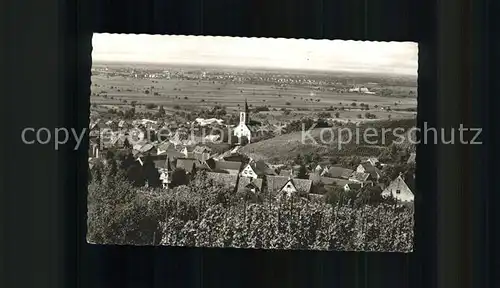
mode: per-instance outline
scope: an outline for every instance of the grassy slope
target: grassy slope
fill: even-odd
[[[349,156],[353,155],[362,156],[377,156],[385,146],[387,146],[397,138],[387,133],[385,144],[381,143],[381,136],[374,139],[380,141],[376,144],[363,143],[363,136],[360,136],[360,142],[356,141],[354,135],[352,141],[346,144],[342,144],[340,150],[337,139],[339,134],[338,130],[334,130],[334,141],[331,141],[331,134],[324,132],[323,137],[324,141],[322,142],[320,137],[321,129],[315,129],[310,133],[316,142],[310,141],[302,141],[303,137],[303,132],[296,132],[279,136],[274,138],[254,143],[250,143],[241,149],[242,152],[255,159],[262,159],[274,163],[282,163],[293,160],[299,154],[303,155],[310,152],[319,154],[322,158],[326,158],[334,156]],[[403,120],[381,121],[380,122],[360,125],[358,132],[353,131],[352,133],[358,133],[362,135],[364,129],[374,127],[382,136],[382,128],[389,129],[394,129],[400,127],[406,130],[415,126],[415,119],[405,119]],[[411,145],[407,139],[400,146],[411,149]],[[348,142],[348,132],[342,133],[343,142]],[[368,141],[374,141],[372,137]]]

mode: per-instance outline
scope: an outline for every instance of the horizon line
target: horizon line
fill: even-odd
[[[398,76],[418,79],[418,74],[410,74],[391,72],[355,71],[351,70],[336,70],[316,68],[310,68],[306,67],[302,68],[287,68],[277,67],[255,66],[247,66],[235,64],[210,64],[188,63],[177,63],[161,62],[145,61],[123,60],[106,60],[100,59],[98,60],[92,60],[92,64],[123,64],[150,65],[163,66],[161,65],[170,66],[181,66],[206,68],[210,67],[217,68],[239,68],[243,70],[258,70],[281,71],[309,71],[313,72],[334,73],[356,74],[373,75]]]

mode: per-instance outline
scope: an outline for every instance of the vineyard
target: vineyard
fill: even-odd
[[[408,207],[399,207],[383,203],[376,205],[354,205],[352,201],[339,201],[337,205],[331,205],[319,200],[314,200],[300,195],[278,198],[250,193],[234,193],[199,174],[190,184],[167,190],[157,190],[145,188],[138,191],[117,175],[107,172],[105,176],[95,177],[89,185],[89,198],[88,241],[92,243],[107,244],[158,245],[179,246],[252,248],[259,249],[299,249],[361,251],[386,251],[409,252],[413,250],[413,210]]]

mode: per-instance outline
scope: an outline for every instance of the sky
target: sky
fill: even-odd
[[[357,41],[272,38],[251,38],[229,37],[158,35],[135,34],[94,34],[92,56],[94,61],[103,62],[133,62],[144,63],[173,64],[237,66],[261,68],[267,68],[336,71],[371,73],[384,73],[406,75],[417,75],[418,65],[418,44],[413,42],[379,42]]]

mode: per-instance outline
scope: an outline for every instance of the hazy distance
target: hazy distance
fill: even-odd
[[[92,57],[94,62],[115,62],[210,66],[243,67],[265,69],[315,70],[320,71],[395,74],[399,75],[416,76],[418,68],[418,44],[411,42],[379,42],[357,41],[268,38],[250,38],[228,37],[195,36],[146,35],[124,34],[97,34],[93,36],[93,48]]]

